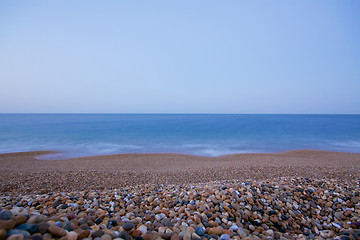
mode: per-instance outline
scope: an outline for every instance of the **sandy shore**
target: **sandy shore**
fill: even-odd
[[[148,183],[157,184],[178,184],[204,182],[219,180],[238,180],[253,179],[261,180],[280,177],[292,177],[325,178],[336,179],[340,181],[347,180],[353,181],[360,176],[360,154],[304,150],[270,154],[244,154],[228,155],[214,158],[174,154],[127,154],[89,157],[64,160],[39,160],[34,157],[50,152],[32,152],[0,154],[0,173],[1,179],[0,192],[32,192],[45,193],[51,191],[68,191],[89,189],[94,190],[112,189],[127,186],[131,186]]]
[[[122,239],[151,240],[160,239],[181,240],[278,239],[360,239],[360,191],[359,186],[360,154],[302,150],[271,154],[238,154],[213,158],[175,154],[128,154],[90,157],[55,161],[35,159],[36,157],[50,152],[33,152],[0,154],[0,239],[17,240],[29,239],[38,240],[60,239],[65,240],[95,239],[100,240]]]

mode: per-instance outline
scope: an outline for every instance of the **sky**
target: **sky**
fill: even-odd
[[[210,1],[206,0],[192,1],[110,1],[40,1],[0,1],[0,113],[218,113],[353,114],[360,114],[360,0],[335,1],[331,0],[271,1]]]

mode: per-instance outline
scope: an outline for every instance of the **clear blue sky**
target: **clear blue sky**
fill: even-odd
[[[0,1],[0,112],[7,113],[13,112],[110,113],[353,113],[360,114],[360,1],[356,0],[242,1],[44,1],[9,1]]]

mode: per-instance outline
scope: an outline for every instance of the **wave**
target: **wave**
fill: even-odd
[[[288,150],[299,149],[307,149],[328,150],[350,152],[360,152],[360,141],[330,141],[320,144],[313,141],[306,141],[295,148],[291,145],[281,144],[282,148],[276,148],[275,145],[270,146],[260,141],[256,143],[242,142],[225,142],[216,144],[211,142],[176,143],[160,142],[151,142],[150,140],[141,144],[137,144],[109,142],[85,142],[81,143],[73,142],[59,142],[37,143],[36,141],[22,142],[8,141],[0,144],[0,152],[4,153],[9,152],[29,151],[48,150],[56,151],[56,153],[47,154],[38,157],[38,159],[45,160],[58,160],[72,158],[102,155],[106,155],[132,153],[179,153],[202,156],[215,157],[225,155],[243,153],[279,152]]]

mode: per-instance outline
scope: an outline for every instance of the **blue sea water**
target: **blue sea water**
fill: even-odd
[[[47,159],[57,159],[73,157],[125,153],[180,153],[207,156],[215,156],[238,153],[277,152],[300,149],[311,149],[350,152],[360,153],[360,115],[249,115],[243,114],[235,115],[213,114],[0,114],[0,153],[40,150],[53,150],[62,152],[55,155],[46,156]]]

